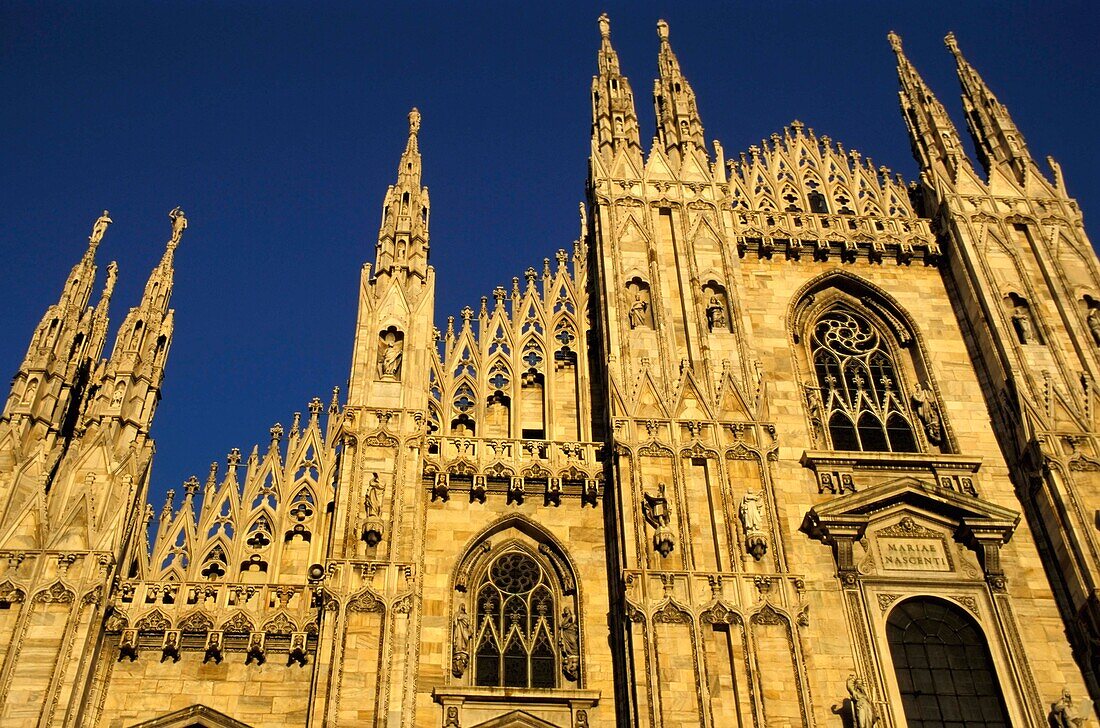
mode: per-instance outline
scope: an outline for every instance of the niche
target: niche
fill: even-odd
[[[1019,343],[1023,345],[1036,344],[1043,344],[1037,331],[1029,304],[1026,298],[1014,292],[1010,292],[1004,299],[1005,305],[1015,334]]]
[[[718,331],[724,332],[730,330],[729,319],[728,301],[725,288],[718,282],[712,280],[703,286],[705,312],[708,329],[713,332]]]
[[[1082,303],[1085,309],[1085,318],[1087,327],[1093,339],[1095,345],[1100,346],[1100,301],[1090,295],[1083,295]]]
[[[394,326],[391,326],[379,333],[379,342],[377,367],[379,380],[400,380],[403,358],[403,333]]]
[[[486,404],[485,427],[485,437],[510,437],[510,424],[511,402],[509,397],[498,391],[489,397]]]
[[[649,285],[639,277],[634,277],[626,283],[627,301],[627,312],[630,329],[653,328],[652,319],[650,311],[651,302]]]

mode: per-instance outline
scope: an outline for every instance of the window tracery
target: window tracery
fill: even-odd
[[[539,688],[552,688],[557,686],[558,658],[556,631],[557,600],[547,571],[538,560],[518,547],[500,553],[486,569],[476,593],[474,683],[481,686]]]
[[[820,316],[813,328],[810,344],[813,368],[833,449],[842,450],[910,452],[919,451],[907,398],[903,396],[903,382],[893,354],[883,335],[866,317],[847,308],[834,308]]]

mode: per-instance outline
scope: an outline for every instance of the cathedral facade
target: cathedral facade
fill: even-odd
[[[965,152],[957,128],[893,36],[902,111],[921,176],[909,183],[797,121],[734,157],[706,141],[694,94],[660,22],[653,145],[643,148],[636,102],[601,16],[587,189],[578,240],[442,322],[438,330],[416,109],[395,182],[385,193],[374,261],[363,265],[349,387],[312,401],[251,454],[235,450],[157,505],[148,503],[152,424],[172,339],[173,258],[189,223],[177,207],[165,253],[105,357],[114,263],[96,303],[96,249],[112,222],[107,212],[96,221],[85,252],[33,334],[0,420],[0,725],[109,727],[438,726],[445,728],[635,726],[851,726],[1079,726],[1095,720],[1090,699],[1100,695],[1100,267],[1056,162],[1041,170],[1012,119],[950,37],[979,166]]]

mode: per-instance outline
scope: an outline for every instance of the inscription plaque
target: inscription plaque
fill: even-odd
[[[925,571],[951,571],[951,566],[941,540],[929,538],[880,537],[877,540],[883,568],[894,570]]]

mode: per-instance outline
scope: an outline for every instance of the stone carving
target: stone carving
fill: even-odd
[[[216,664],[220,664],[223,658],[223,633],[218,631],[208,633],[206,642],[203,663],[213,660]]]
[[[449,706],[448,705],[444,724],[444,728],[460,728],[459,714],[459,710],[457,706]]]
[[[1051,704],[1051,709],[1049,717],[1050,724],[1055,728],[1076,728],[1084,724],[1092,713],[1092,700],[1086,700],[1075,703],[1068,689],[1063,689],[1058,700]]]
[[[180,658],[180,632],[177,630],[170,630],[165,633],[162,645],[162,653],[161,662],[171,659],[174,662],[179,662]]]
[[[766,553],[768,544],[766,536],[762,531],[763,509],[759,494],[752,491],[745,493],[740,504],[739,513],[746,537],[746,549],[756,560],[760,560]]]
[[[628,314],[630,328],[635,329],[647,326],[647,319],[648,303],[642,297],[641,292],[636,292],[633,301],[630,306]]]
[[[127,629],[122,632],[120,639],[118,661],[122,661],[122,659],[127,658],[132,662],[136,660],[137,656],[138,642],[138,631],[135,629]]]
[[[670,518],[668,502],[665,494],[666,486],[664,482],[659,482],[656,496],[647,493],[643,493],[642,513],[645,520],[654,530],[653,541],[654,548],[665,558],[674,549],[675,541],[671,529],[669,528]]]
[[[182,236],[183,231],[188,227],[188,221],[182,209],[178,205],[169,213],[169,217],[172,223],[172,231],[171,242],[178,243]]]
[[[1020,343],[1026,345],[1032,343],[1034,338],[1034,333],[1029,310],[1027,304],[1020,303],[1014,307],[1011,315],[1011,319],[1018,336]]]
[[[263,665],[266,661],[265,633],[253,631],[250,635],[246,655],[245,665],[255,662],[259,665]]]
[[[453,623],[452,634],[453,645],[452,668],[452,674],[457,678],[462,677],[469,664],[469,643],[472,636],[472,628],[465,604],[460,604]]]
[[[363,537],[368,546],[374,547],[381,541],[383,528],[381,518],[382,487],[377,472],[374,472],[367,486],[364,498],[364,510],[366,518],[364,526]]]
[[[1095,343],[1100,347],[1100,309],[1094,308],[1090,308],[1086,318],[1086,323]]]
[[[846,685],[850,697],[851,723],[854,728],[872,728],[879,720],[875,710],[874,702],[861,679],[854,674],[850,674],[847,680]]]
[[[938,446],[942,440],[942,431],[940,411],[934,393],[929,389],[918,383],[911,397],[912,405],[917,416],[923,427],[929,442]]]
[[[728,329],[728,323],[725,303],[717,292],[711,294],[711,296],[706,306],[706,314],[710,330],[721,329]]]
[[[562,664],[563,675],[572,681],[576,681],[579,674],[579,628],[573,612],[567,605],[563,610],[559,627],[559,642]]]
[[[385,342],[385,348],[381,351],[379,359],[379,374],[381,378],[399,379],[403,355],[402,346],[402,342],[396,339],[392,339]]]
[[[292,634],[288,656],[287,666],[296,663],[303,668],[307,662],[306,652],[307,640],[307,633],[303,632],[296,632]]]
[[[89,237],[89,242],[93,244],[100,243],[108,227],[114,222],[109,216],[109,212],[105,209],[102,215],[97,219],[93,225],[92,231]]]

